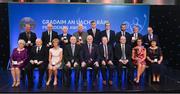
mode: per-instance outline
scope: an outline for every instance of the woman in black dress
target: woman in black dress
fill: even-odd
[[[156,41],[152,40],[151,42],[151,46],[148,48],[147,53],[147,59],[150,63],[150,65],[152,69],[153,78],[153,82],[160,82],[160,76],[161,72],[162,68],[161,70],[162,63],[161,65],[163,58],[163,57],[162,53],[161,48],[156,45]]]

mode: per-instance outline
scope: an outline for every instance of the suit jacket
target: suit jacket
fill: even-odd
[[[115,56],[116,60],[120,60],[122,56],[121,43],[120,45],[119,43],[115,45]],[[132,49],[130,45],[129,44],[125,44],[125,48],[126,60],[127,58],[130,62],[131,59]]]
[[[30,60],[34,60],[43,61],[43,63],[48,63],[48,51],[46,47],[44,46],[43,45],[38,53],[37,52],[37,46],[35,46],[31,49]]]
[[[127,32],[125,32],[126,41],[127,42],[125,43],[130,45],[131,43],[131,35]],[[117,33],[116,36],[116,43],[120,43],[120,40],[119,42],[121,35],[122,37],[122,32],[121,31]]]
[[[108,44],[111,44],[113,47],[115,40],[115,31],[111,30],[110,30],[110,38]],[[106,30],[103,30],[101,33],[101,38],[105,36],[107,37]]]
[[[95,37],[92,30],[93,29],[90,29],[88,30],[87,31],[88,34],[93,36],[93,43],[97,44],[98,45],[100,43],[101,39],[101,33],[99,29],[96,29]]]
[[[76,44],[75,46],[74,57],[73,55],[71,47],[71,44],[67,44],[69,45],[66,45],[64,49],[66,49],[64,51],[64,55],[65,63],[69,62],[74,63],[75,62],[80,63],[80,62],[81,58],[80,60],[81,51],[81,47],[80,46]],[[74,60],[74,62],[72,62],[70,61]]]
[[[135,41],[133,42],[131,41],[131,44],[134,48],[136,46],[136,42]],[[143,41],[143,37],[142,34],[138,33],[138,38],[141,38]],[[134,37],[134,33],[132,33],[131,35],[131,39],[132,41],[132,37]]]
[[[86,39],[88,35],[88,33],[83,31],[82,33],[82,37],[81,35],[83,42],[84,45],[86,43]],[[78,31],[73,34],[76,38],[78,42],[79,39],[79,36]]]
[[[148,34],[147,34],[143,36],[143,39],[145,47],[148,48],[150,45],[150,41],[148,37]],[[153,34],[153,39],[151,39],[156,41],[158,46],[161,45],[159,43],[159,39],[157,35]]]
[[[47,45],[49,42],[50,38],[48,34],[48,31],[44,31],[42,34],[42,38],[41,38],[43,42],[43,45],[46,46],[47,46]],[[54,38],[58,38],[58,33],[54,31],[52,31],[52,38],[51,43]]]
[[[34,32],[30,32],[30,40],[33,45],[35,45],[35,42],[37,38],[36,34]],[[28,39],[26,35],[26,32],[21,32],[23,33],[20,33],[18,40],[21,39],[23,39],[27,44],[28,40]]]
[[[99,60],[99,50],[97,45],[96,44],[92,44],[92,50],[90,55],[88,48],[88,44],[84,44],[83,46],[82,44],[82,52],[81,57],[82,61],[88,62],[91,58],[93,61],[92,62],[100,61]]]
[[[100,61],[103,62],[101,61],[106,60],[106,58],[104,56],[104,48],[102,43],[100,46],[99,44],[99,53]],[[107,45],[108,49],[108,60],[106,61],[110,61],[109,60],[113,61],[113,50],[111,46],[112,45]]]
[[[63,36],[64,38],[63,34],[60,34],[58,37],[60,41],[60,45],[62,49],[63,48],[68,44],[70,43],[70,37],[73,36],[69,34],[68,33],[66,37],[68,41],[68,43],[64,43],[62,40]]]

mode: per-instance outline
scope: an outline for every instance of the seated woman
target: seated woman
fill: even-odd
[[[151,45],[148,49],[147,54],[147,59],[150,63],[151,68],[152,70],[153,78],[153,82],[160,82],[161,67],[163,65],[161,65],[163,58],[163,57],[162,53],[161,48],[156,45],[157,43],[154,39],[152,42],[151,40]]]
[[[63,49],[59,47],[59,39],[55,38],[55,40],[54,38],[52,42],[53,44],[53,49],[52,47],[49,51],[49,63],[48,68],[49,70],[48,71],[49,75],[48,73],[49,78],[48,76],[48,80],[46,84],[48,87],[49,85],[51,80],[52,72],[54,75],[54,81],[53,85],[56,86],[57,84],[57,70],[60,66],[61,68],[62,63],[63,51]]]
[[[27,53],[27,49],[24,48],[25,44],[25,41],[20,39],[18,42],[18,47],[14,49],[12,53],[11,57],[10,61],[11,59],[11,65],[10,63],[11,69],[11,73],[13,78],[13,82],[12,87],[19,87],[20,83],[20,75],[21,69],[25,67],[27,58],[28,58]]]
[[[137,42],[136,44],[138,45],[134,47],[132,51],[132,59],[134,64],[137,65],[137,77],[133,80],[137,83],[139,83],[140,77],[144,71],[146,66],[146,61],[145,63],[146,55],[146,50],[142,45],[142,39],[138,38],[140,39],[137,39],[136,43]]]

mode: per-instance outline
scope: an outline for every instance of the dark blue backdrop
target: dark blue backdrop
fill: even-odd
[[[117,32],[121,31],[120,30],[120,24],[122,23],[126,23],[128,28],[126,32],[132,33],[132,26],[135,24],[139,26],[140,28],[140,33],[145,34],[149,23],[149,13],[150,7],[147,5],[113,5],[93,4],[16,4],[10,3],[8,7],[9,11],[10,36],[10,49],[11,53],[13,49],[17,46],[17,41],[19,33],[24,31],[24,27],[23,29],[25,23],[31,23],[33,27],[32,26],[32,30],[38,35],[36,36],[40,38],[43,31],[45,31],[47,23],[52,22],[54,26],[54,31],[58,31],[59,35],[61,32],[60,30],[64,24],[65,25],[69,27],[69,33],[73,33],[78,30],[77,29],[77,25],[81,22],[84,26],[85,30],[86,30],[91,27],[90,26],[90,21],[92,20],[96,20],[97,22],[97,27],[101,30],[105,29],[104,28],[104,23],[108,20],[111,24],[111,29],[116,31]]]

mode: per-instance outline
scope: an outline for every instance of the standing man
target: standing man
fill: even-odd
[[[105,36],[106,37],[108,38],[108,44],[112,45],[113,46],[114,46],[115,40],[115,31],[111,30],[110,25],[109,21],[108,23],[107,21],[105,24],[105,31],[104,29],[101,33],[101,38]]]
[[[60,45],[60,47],[64,49],[65,46],[70,43],[70,37],[73,35],[68,34],[68,30],[67,26],[63,26],[62,31],[63,33],[59,35]]]
[[[136,45],[136,43],[137,39],[141,38],[142,39],[143,38],[142,34],[139,33],[139,27],[135,25],[133,28],[133,33],[131,35],[131,39],[132,47],[135,47]]]
[[[51,48],[52,46],[52,40],[56,38],[58,38],[58,33],[54,31],[53,30],[53,26],[50,22],[48,25],[47,23],[47,31],[44,31],[42,34],[42,38],[41,38],[43,42],[43,45],[48,48]]]
[[[144,35],[143,40],[144,40],[144,44],[146,48],[150,47],[150,43],[152,40],[156,41],[156,42],[159,47],[160,43],[159,45],[159,39],[157,35],[153,34],[153,30],[152,27],[148,27],[147,32],[148,30],[148,34]]]
[[[126,38],[126,43],[130,45],[131,43],[131,36],[126,30],[126,24],[121,24],[121,31],[116,34],[116,43],[119,43],[119,40],[121,36],[125,36]]]
[[[93,40],[94,38],[93,43],[94,43],[98,45],[99,45],[101,38],[101,34],[100,30],[96,28],[96,22],[95,21],[91,21],[91,29],[87,30],[87,32],[89,35],[93,36]]]
[[[86,43],[86,39],[88,35],[88,33],[83,31],[83,29],[84,29],[82,24],[79,24],[78,27],[78,31],[73,34],[76,38],[77,40],[77,44],[80,45],[85,44]]]

